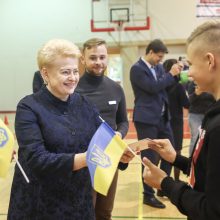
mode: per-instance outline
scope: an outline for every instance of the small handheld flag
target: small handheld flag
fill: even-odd
[[[86,159],[90,174],[93,187],[96,191],[104,195],[107,195],[109,188],[111,184],[119,162],[122,155],[124,151],[127,147],[127,144],[117,135],[115,133],[109,125],[104,121],[99,127],[93,136],[90,142],[87,152],[87,157]]]
[[[12,156],[13,149],[14,143],[14,138],[12,133],[7,127],[1,119],[0,120],[0,177],[6,177],[10,164]]]

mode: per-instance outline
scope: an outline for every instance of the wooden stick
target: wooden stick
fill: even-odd
[[[18,166],[26,181],[28,184],[30,182],[27,176],[19,162],[16,156],[17,155],[13,155],[13,157],[15,160]]]

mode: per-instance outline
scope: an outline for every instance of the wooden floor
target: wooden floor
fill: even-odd
[[[135,158],[129,165],[128,169],[124,171],[120,171],[116,196],[112,219],[116,220],[116,219],[120,220],[124,219],[129,220],[142,220],[146,219],[159,220],[171,220],[186,219],[176,208],[176,207],[171,204],[167,198],[158,198],[166,205],[166,209],[160,209],[152,208],[146,205],[142,205],[143,196],[142,192],[143,190],[141,180],[141,166],[140,162]],[[6,179],[0,179],[0,220],[7,220],[7,213],[10,191],[13,174],[14,168],[14,161],[10,168],[9,173]],[[8,115],[9,126],[13,131],[14,118],[14,114]],[[189,139],[184,140],[183,154],[186,155],[188,154],[188,147]],[[127,139],[126,142],[130,143],[136,141],[135,139]],[[180,179],[187,180],[182,174]],[[0,113],[0,118],[3,119],[5,118]]]

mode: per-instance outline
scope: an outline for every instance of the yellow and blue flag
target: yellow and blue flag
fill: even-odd
[[[7,127],[1,119],[0,120],[0,177],[6,177],[10,164],[13,150],[14,144],[14,137],[12,133]]]
[[[124,151],[127,147],[127,144],[117,135],[115,133],[109,125],[104,121],[99,127],[93,136],[90,142],[87,152],[87,163],[89,170],[93,187],[96,191],[103,195],[107,195],[109,188],[111,184],[119,162],[122,155]]]

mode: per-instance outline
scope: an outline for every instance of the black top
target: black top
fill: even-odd
[[[189,108],[189,100],[186,94],[186,92],[183,86],[178,82],[179,80],[179,78],[178,77],[174,77],[175,81],[176,81],[175,84],[174,84],[166,88],[168,94],[169,104],[169,108],[171,117],[171,121],[173,119],[183,120],[183,108]]]
[[[30,180],[30,184],[27,184],[16,164],[12,187],[8,215],[9,220],[29,219],[34,220],[38,219],[53,220],[57,220],[61,219],[66,220],[82,220],[95,219],[92,198],[92,187],[89,172],[87,167],[81,169],[73,172],[74,155],[78,153],[82,153],[86,151],[91,139],[101,122],[98,117],[98,113],[85,98],[76,93],[70,96],[66,102],[54,97],[44,86],[40,91],[31,95],[27,96],[20,101],[17,108],[15,123],[15,129],[19,147],[18,154],[18,158],[21,164]]]
[[[125,137],[128,131],[128,121],[127,116],[125,96],[123,90],[120,85],[115,82],[106,76],[96,76],[92,75],[87,72],[81,77],[77,87],[76,92],[86,96],[98,109],[102,118],[111,126],[113,130],[121,132],[123,138]]]
[[[190,82],[188,86],[189,101],[190,101],[189,113],[203,114],[207,113],[206,112],[209,108],[215,101],[214,97],[211,94],[204,92],[202,94],[198,95],[195,94],[195,86],[194,82]]]
[[[204,118],[201,126],[205,133],[203,141],[203,144],[196,163],[195,164],[195,185],[193,189],[185,183],[181,182],[176,182],[170,177],[166,177],[162,182],[162,189],[168,196],[173,204],[175,204],[178,208],[183,214],[187,215],[190,220],[220,220],[220,204],[219,200],[220,196],[220,170],[219,172],[220,165],[220,161],[219,157],[220,153],[220,136],[219,138],[220,130],[220,100],[212,105],[206,114]],[[191,165],[191,160],[182,156],[178,155],[173,165],[175,165],[186,173],[189,173],[189,169]]]

